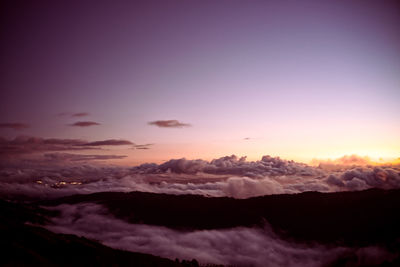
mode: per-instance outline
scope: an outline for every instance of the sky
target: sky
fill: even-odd
[[[21,136],[32,136],[43,140],[86,140],[61,150],[71,153],[93,154],[87,147],[96,147],[95,155],[122,155],[127,157],[107,158],[111,163],[133,165],[148,162],[161,163],[172,158],[209,159],[235,154],[254,160],[268,154],[307,163],[316,158],[335,158],[355,154],[376,159],[392,160],[400,157],[400,16],[400,6],[393,1],[368,1],[196,1],[9,1],[1,4],[0,119],[0,144]],[[131,142],[92,143],[105,140],[122,140]],[[60,151],[52,146],[51,151]]]

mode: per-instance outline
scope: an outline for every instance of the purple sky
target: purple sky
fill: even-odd
[[[248,155],[251,159],[267,154],[304,161],[319,157],[337,157],[352,153],[374,157],[397,158],[400,153],[400,6],[387,1],[143,1],[9,1],[1,7],[1,49],[0,136],[7,138],[23,135],[50,138],[69,138],[90,140],[123,139],[139,144],[153,144],[150,149],[117,148],[113,152],[129,156],[123,162],[132,163],[163,160],[180,157],[208,159],[229,154]],[[16,123],[30,127],[11,127]],[[170,122],[174,127],[162,127]]]

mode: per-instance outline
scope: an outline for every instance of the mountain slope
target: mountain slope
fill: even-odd
[[[128,193],[108,192],[85,195],[77,195],[40,203],[47,205],[69,204],[87,202],[97,203],[107,207],[110,213],[117,217],[132,223],[141,223],[155,225],[160,225],[183,230],[200,229],[217,229],[241,226],[264,226],[266,222],[278,233],[284,237],[303,242],[314,242],[331,243],[350,246],[366,246],[371,245],[398,246],[400,235],[400,217],[397,213],[400,209],[400,190],[388,190],[372,189],[367,191],[331,193],[321,193],[311,192],[289,195],[274,195],[245,199],[221,198],[210,198],[194,195],[172,195],[135,192]]]

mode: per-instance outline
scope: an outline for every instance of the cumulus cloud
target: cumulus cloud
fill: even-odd
[[[188,160],[184,158],[170,160],[160,165],[154,164],[145,164],[132,168],[134,172],[151,174],[152,173],[181,173],[194,174],[198,173],[219,174],[226,174],[253,177],[259,177],[279,175],[291,175],[296,174],[302,176],[308,176],[317,175],[322,173],[317,169],[298,162],[283,160],[278,157],[263,156],[260,161],[246,161],[246,157],[239,158],[234,155],[215,159],[209,162],[200,159],[196,160]]]
[[[372,161],[369,157],[365,156],[359,156],[354,154],[352,155],[346,155],[342,157],[335,159],[314,159],[311,161],[311,165],[316,166],[317,166],[322,169],[338,170],[347,168],[350,166],[359,166],[376,165],[376,163]]]
[[[0,194],[11,197],[15,194],[36,197],[48,197],[80,193],[91,193],[105,191],[120,191],[124,192],[135,191],[174,194],[194,194],[215,197],[222,197],[247,198],[257,196],[275,194],[289,194],[309,191],[330,192],[362,190],[372,188],[392,189],[400,188],[400,168],[393,166],[379,166],[349,167],[344,170],[337,170],[333,171],[268,156],[264,156],[260,161],[247,161],[245,157],[229,156],[223,157],[209,161],[180,159],[171,160],[161,164],[143,164],[132,168],[120,167],[93,166],[89,168],[76,168],[77,164],[115,159],[123,159],[125,155],[83,155],[76,153],[53,153],[59,151],[77,151],[85,149],[100,149],[104,145],[135,145],[129,141],[119,140],[109,140],[90,142],[78,139],[46,139],[30,137],[19,137],[12,140],[0,139],[0,155],[2,159],[0,166]],[[28,155],[35,152],[41,152],[45,154],[41,157],[35,154],[33,159],[24,158],[15,162],[8,160],[7,156],[14,154]],[[67,183],[59,186],[61,182],[81,182],[72,184]]]
[[[83,194],[107,191],[120,192],[127,192],[136,191],[158,193],[177,194],[190,194],[201,195],[211,197],[222,197],[247,198],[257,196],[286,193],[298,193],[307,191],[317,190],[327,192],[331,190],[322,180],[312,181],[300,181],[293,178],[289,185],[285,178],[276,179],[270,178],[256,179],[245,177],[216,178],[212,179],[203,176],[189,177],[185,177],[165,176],[161,177],[135,174],[126,169],[117,167],[100,168],[82,168],[70,167],[57,170],[7,169],[0,173],[0,195],[4,195],[11,199],[15,195],[19,197],[20,195],[36,198],[50,198],[75,194],[79,193]],[[192,179],[196,182],[188,182],[187,179]],[[80,182],[79,184],[75,183],[71,184],[70,182]]]
[[[64,205],[57,206],[55,209],[61,211],[61,215],[52,219],[52,223],[46,226],[49,230],[60,233],[73,234],[97,240],[110,247],[132,251],[152,254],[173,259],[177,258],[190,260],[195,258],[202,264],[220,264],[238,266],[265,266],[266,262],[270,266],[321,266],[335,264],[338,260],[350,258],[352,263],[357,266],[369,264],[381,264],[392,259],[397,256],[379,247],[368,247],[356,248],[324,246],[317,244],[309,245],[289,242],[277,237],[267,225],[263,228],[248,228],[242,227],[220,230],[184,231],[177,231],[164,227],[152,226],[141,224],[131,224],[113,217],[100,205],[92,204]]]
[[[191,124],[179,122],[178,120],[156,120],[158,121],[154,121],[147,123],[150,125],[154,125],[159,127],[168,128],[176,128],[187,127],[191,126]]]
[[[380,188],[385,189],[400,188],[400,171],[397,169],[389,167],[378,166],[376,167],[359,167],[350,169],[343,172],[336,173],[329,175],[326,181],[328,184],[336,186],[339,188],[350,190],[362,190],[370,188]]]
[[[69,126],[83,127],[87,127],[92,126],[99,125],[101,124],[96,122],[90,121],[79,121],[72,124],[69,124]]]
[[[77,163],[108,159],[116,159],[124,157],[117,155],[71,155],[67,153],[47,153],[43,160],[31,162],[27,160],[14,165],[6,164],[0,165],[0,194],[10,196],[17,194],[35,197],[48,197],[80,193],[84,194],[105,191],[119,191],[123,192],[136,191],[173,194],[194,194],[212,197],[223,197],[246,198],[263,195],[299,193],[309,191],[330,192],[362,190],[372,188],[392,189],[400,188],[400,169],[396,167],[383,166],[377,167],[352,167],[343,171],[326,171],[318,168],[266,156],[260,161],[252,161],[248,162],[243,158],[231,156],[210,161],[196,160],[172,160],[163,164],[144,164],[133,168],[117,167],[95,166],[88,165],[84,168],[76,167]],[[69,181],[75,182],[79,180],[80,184],[71,184],[67,183],[60,186],[54,186]]]
[[[7,128],[15,130],[21,130],[31,127],[27,124],[23,123],[0,123],[0,128]]]

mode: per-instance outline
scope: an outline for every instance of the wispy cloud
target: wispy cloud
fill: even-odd
[[[61,151],[88,150],[97,150],[101,149],[101,146],[113,146],[130,145],[134,145],[134,143],[130,141],[126,140],[115,140],[117,139],[103,140],[90,142],[85,140],[77,139],[62,139],[52,138],[48,139],[35,137],[21,136],[11,140],[0,138],[0,155],[7,156],[12,155],[23,154],[27,154],[39,152],[54,151]]]
[[[46,139],[34,137],[23,136],[19,136],[14,139],[8,140],[0,137],[0,154],[5,155],[26,154],[45,151],[55,151],[72,150],[76,150],[89,149],[81,147],[88,142],[78,139]]]
[[[75,113],[70,116],[75,117],[82,117],[87,116],[90,114],[86,112],[81,112],[79,113]]]
[[[15,130],[21,130],[31,127],[27,124],[23,123],[0,123],[0,128],[7,128]]]
[[[72,124],[69,124],[69,126],[83,127],[87,127],[92,126],[99,125],[101,124],[96,122],[90,121],[79,121]]]
[[[175,128],[190,127],[191,125],[191,124],[179,122],[178,120],[156,120],[158,121],[153,121],[148,123],[149,125],[153,125],[164,128]]]
[[[138,144],[140,145],[135,145],[134,144],[133,149],[146,150],[151,148],[149,147],[155,145],[153,144]]]
[[[47,153],[49,154],[44,154],[45,158],[48,159],[58,161],[86,161],[101,160],[122,159],[128,157],[124,155],[91,155],[81,154],[61,153]]]
[[[126,145],[130,145],[135,144],[130,141],[126,140],[108,139],[110,140],[105,140],[99,141],[89,142],[83,145],[86,146],[115,146]]]
[[[57,115],[63,117],[63,116],[74,117],[81,117],[88,116],[91,114],[87,112],[75,112],[77,113],[69,112],[60,112],[62,113],[58,113]]]

